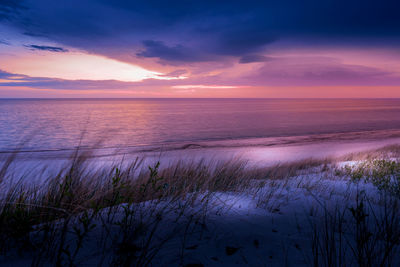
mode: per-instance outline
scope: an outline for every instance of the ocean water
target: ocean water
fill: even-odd
[[[363,138],[363,134],[371,131],[386,132],[400,129],[400,99],[56,99],[1,99],[0,104],[0,151],[7,151],[15,149],[30,151],[55,150],[67,150],[79,146],[91,146],[95,145],[108,148],[159,146],[171,144],[182,144],[220,140],[241,140],[251,138],[286,137],[307,136],[315,137],[339,133],[354,133],[351,138]]]

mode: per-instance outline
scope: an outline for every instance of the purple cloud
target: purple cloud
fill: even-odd
[[[273,58],[262,55],[252,54],[248,55],[246,55],[240,58],[239,63],[244,64],[249,63],[260,62],[264,62],[272,60]]]
[[[24,45],[28,48],[32,50],[50,51],[51,52],[68,52],[68,50],[64,48],[60,47],[49,46],[39,45]]]
[[[262,67],[255,71],[240,78],[241,82],[246,84],[259,85],[292,86],[310,86],[333,85],[341,85],[346,86],[355,85],[362,86],[385,85],[400,85],[400,74],[387,71],[377,68],[366,66],[347,64],[341,63],[329,58],[313,58],[309,59],[305,58],[279,59],[277,58],[270,62],[266,62]]]

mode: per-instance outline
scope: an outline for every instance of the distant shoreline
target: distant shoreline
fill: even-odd
[[[275,164],[285,163],[308,159],[320,159],[340,157],[349,154],[373,150],[392,145],[400,145],[400,130],[392,130],[388,131],[376,131],[298,136],[263,138],[255,138],[228,140],[177,143],[161,146],[133,146],[113,148],[80,147],[79,152],[87,152],[90,161],[94,162],[97,166],[112,164],[116,162],[138,158],[144,159],[150,165],[162,158],[162,167],[178,161],[193,161],[201,160],[212,161],[219,160],[223,161],[238,158],[248,161],[251,165],[264,166],[271,166]],[[28,169],[33,166],[38,167],[50,164],[56,167],[69,159],[77,149],[63,149],[65,150],[18,151],[16,161],[22,169]],[[0,153],[0,162],[5,160],[12,155],[12,151],[4,152]]]
[[[284,136],[262,137],[250,137],[226,139],[203,140],[199,140],[175,142],[166,142],[162,144],[126,145],[122,145],[118,147],[112,146],[102,146],[101,144],[97,146],[90,146],[84,145],[80,146],[80,150],[91,150],[100,151],[115,150],[117,154],[126,153],[128,154],[133,153],[160,152],[199,149],[232,148],[275,147],[279,146],[302,145],[323,143],[327,142],[331,143],[344,142],[358,142],[381,141],[400,138],[400,129],[392,129],[388,130],[359,131],[351,132],[341,132],[317,134]],[[12,150],[8,149],[0,150],[0,154],[7,154],[17,152],[21,153],[72,152],[79,147],[62,148],[27,149],[22,147]]]

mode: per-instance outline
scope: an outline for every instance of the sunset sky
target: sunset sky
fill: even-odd
[[[400,5],[398,1],[287,0],[273,1],[192,1],[62,0],[0,0],[0,98],[25,97],[244,97],[400,97]]]

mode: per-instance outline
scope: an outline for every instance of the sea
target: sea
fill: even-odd
[[[354,139],[400,137],[400,99],[0,99],[0,152],[18,151],[55,151],[70,150],[80,147],[118,148],[127,147],[144,149],[159,147],[169,147],[185,149],[202,145],[212,144],[237,145],[246,140],[263,140],[262,145],[273,145],[279,140],[288,140],[294,143],[298,140],[316,140],[334,138]]]

